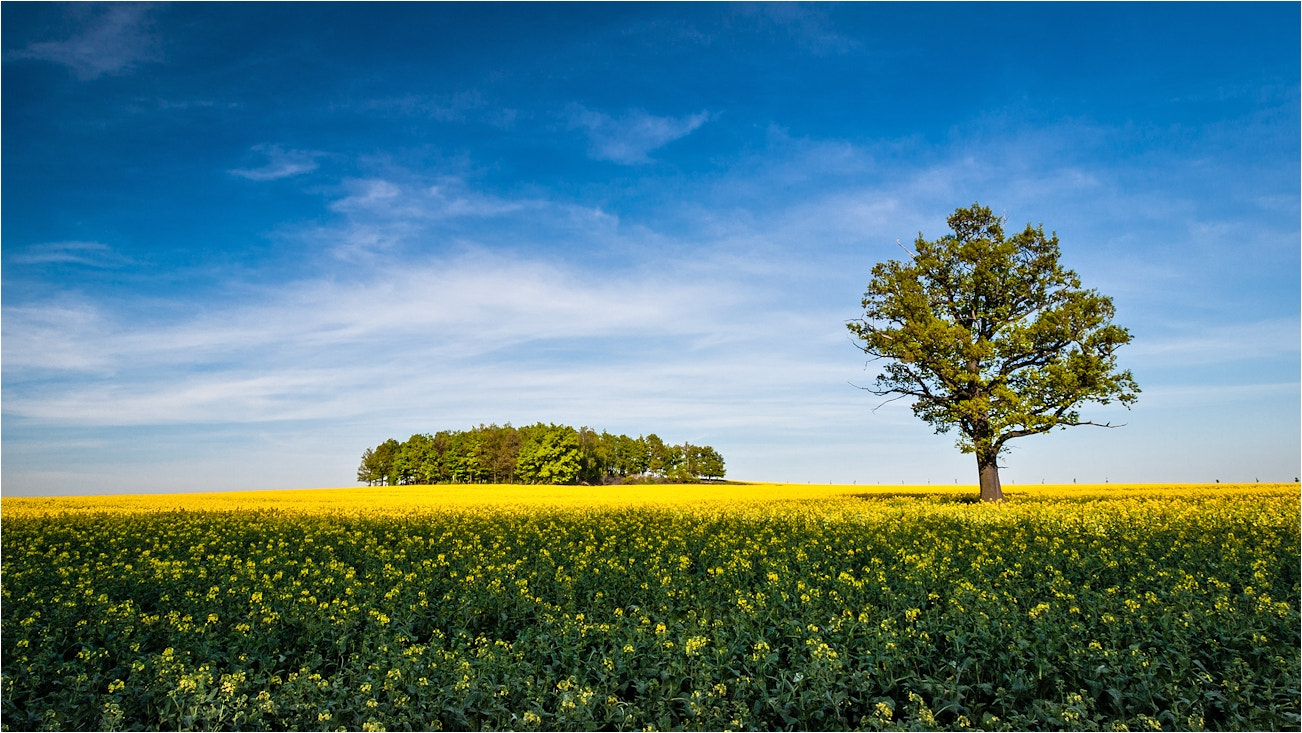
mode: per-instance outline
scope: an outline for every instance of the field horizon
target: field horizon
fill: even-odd
[[[538,505],[611,504],[663,504],[731,501],[758,501],[827,499],[862,494],[975,497],[980,487],[976,484],[870,484],[814,483],[719,480],[694,483],[641,483],[598,485],[455,483],[384,486],[354,486],[96,494],[75,494],[44,496],[0,496],[0,514],[5,506],[24,507],[48,504],[50,509],[66,503],[84,510],[112,509],[127,510],[178,502],[174,508],[268,508],[282,498],[287,506],[311,505],[322,508],[367,499],[373,502],[398,499],[400,506],[464,506],[514,504]],[[1008,501],[1035,496],[1096,496],[1193,491],[1198,492],[1261,491],[1300,486],[1297,482],[1237,482],[1233,483],[1121,482],[1117,483],[1007,483],[1002,486]]]

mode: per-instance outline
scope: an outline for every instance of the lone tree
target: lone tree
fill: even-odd
[[[1003,501],[997,461],[1009,440],[1076,425],[1116,426],[1081,419],[1077,407],[1088,402],[1107,404],[1114,400],[1129,408],[1140,391],[1129,371],[1117,371],[1115,351],[1132,340],[1129,331],[1110,322],[1115,312],[1110,298],[1082,287],[1077,274],[1060,266],[1057,234],[1045,235],[1042,224],[1005,238],[1001,219],[988,208],[975,204],[957,210],[946,220],[953,233],[931,242],[918,235],[910,260],[877,263],[862,301],[863,318],[846,323],[863,351],[875,359],[890,360],[869,390],[877,395],[913,399],[912,412],[942,434],[958,426],[960,451],[976,454],[982,501]]]

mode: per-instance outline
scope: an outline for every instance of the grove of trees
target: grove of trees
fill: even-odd
[[[363,453],[356,480],[372,485],[463,483],[601,484],[660,480],[678,482],[722,479],[725,474],[723,457],[710,446],[667,444],[655,434],[637,438],[542,422],[526,427],[483,425],[463,431],[456,430],[414,435],[402,442],[391,438]]]

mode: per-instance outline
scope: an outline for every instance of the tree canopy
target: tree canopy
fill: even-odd
[[[710,446],[670,445],[654,434],[635,438],[562,425],[540,423],[523,427],[483,425],[464,431],[455,430],[413,435],[402,443],[393,438],[363,452],[356,480],[369,484],[501,483],[590,484],[656,480],[682,482],[721,479],[726,475],[722,456]]]
[[[1129,331],[1112,323],[1115,309],[1110,298],[1082,286],[1076,273],[1060,266],[1057,233],[1046,236],[1041,224],[1005,238],[1002,218],[979,204],[957,210],[947,219],[952,233],[930,242],[919,233],[908,261],[891,260],[876,265],[862,301],[864,315],[846,324],[866,355],[887,361],[870,391],[878,395],[912,399],[913,413],[942,433],[959,428],[959,450],[976,454],[982,500],[1002,501],[997,462],[1008,441],[1060,427],[1087,425],[1116,426],[1082,419],[1077,408],[1088,402],[1107,404],[1114,400],[1129,408],[1140,391],[1130,372],[1117,370],[1115,351],[1132,340]]]

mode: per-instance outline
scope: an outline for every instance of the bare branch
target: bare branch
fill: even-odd
[[[1099,423],[1091,421],[1081,421],[1079,422],[1064,422],[1058,423],[1059,425],[1070,426],[1084,426],[1086,425],[1113,429],[1126,426],[1128,423],[1123,423],[1114,425],[1110,423]]]
[[[894,388],[883,390],[876,389],[872,387],[864,387],[856,385],[852,382],[846,382],[851,386],[862,390],[867,391],[876,396],[885,396],[893,394],[897,394],[902,397],[909,396],[921,399],[926,399],[932,397],[928,393],[902,389],[898,388]]]
[[[911,395],[901,393],[895,397],[891,399],[885,401],[873,408],[872,412],[875,413],[879,409],[887,404],[904,398]]]
[[[1086,425],[1107,428],[1117,428],[1125,426],[1125,423],[1114,425],[1110,423],[1099,423],[1091,421],[1063,422],[1056,421],[1041,428],[1012,431],[1002,434],[997,442],[1000,446],[1007,441],[1017,438],[1049,432],[1054,428],[1062,426],[1082,426]]]

